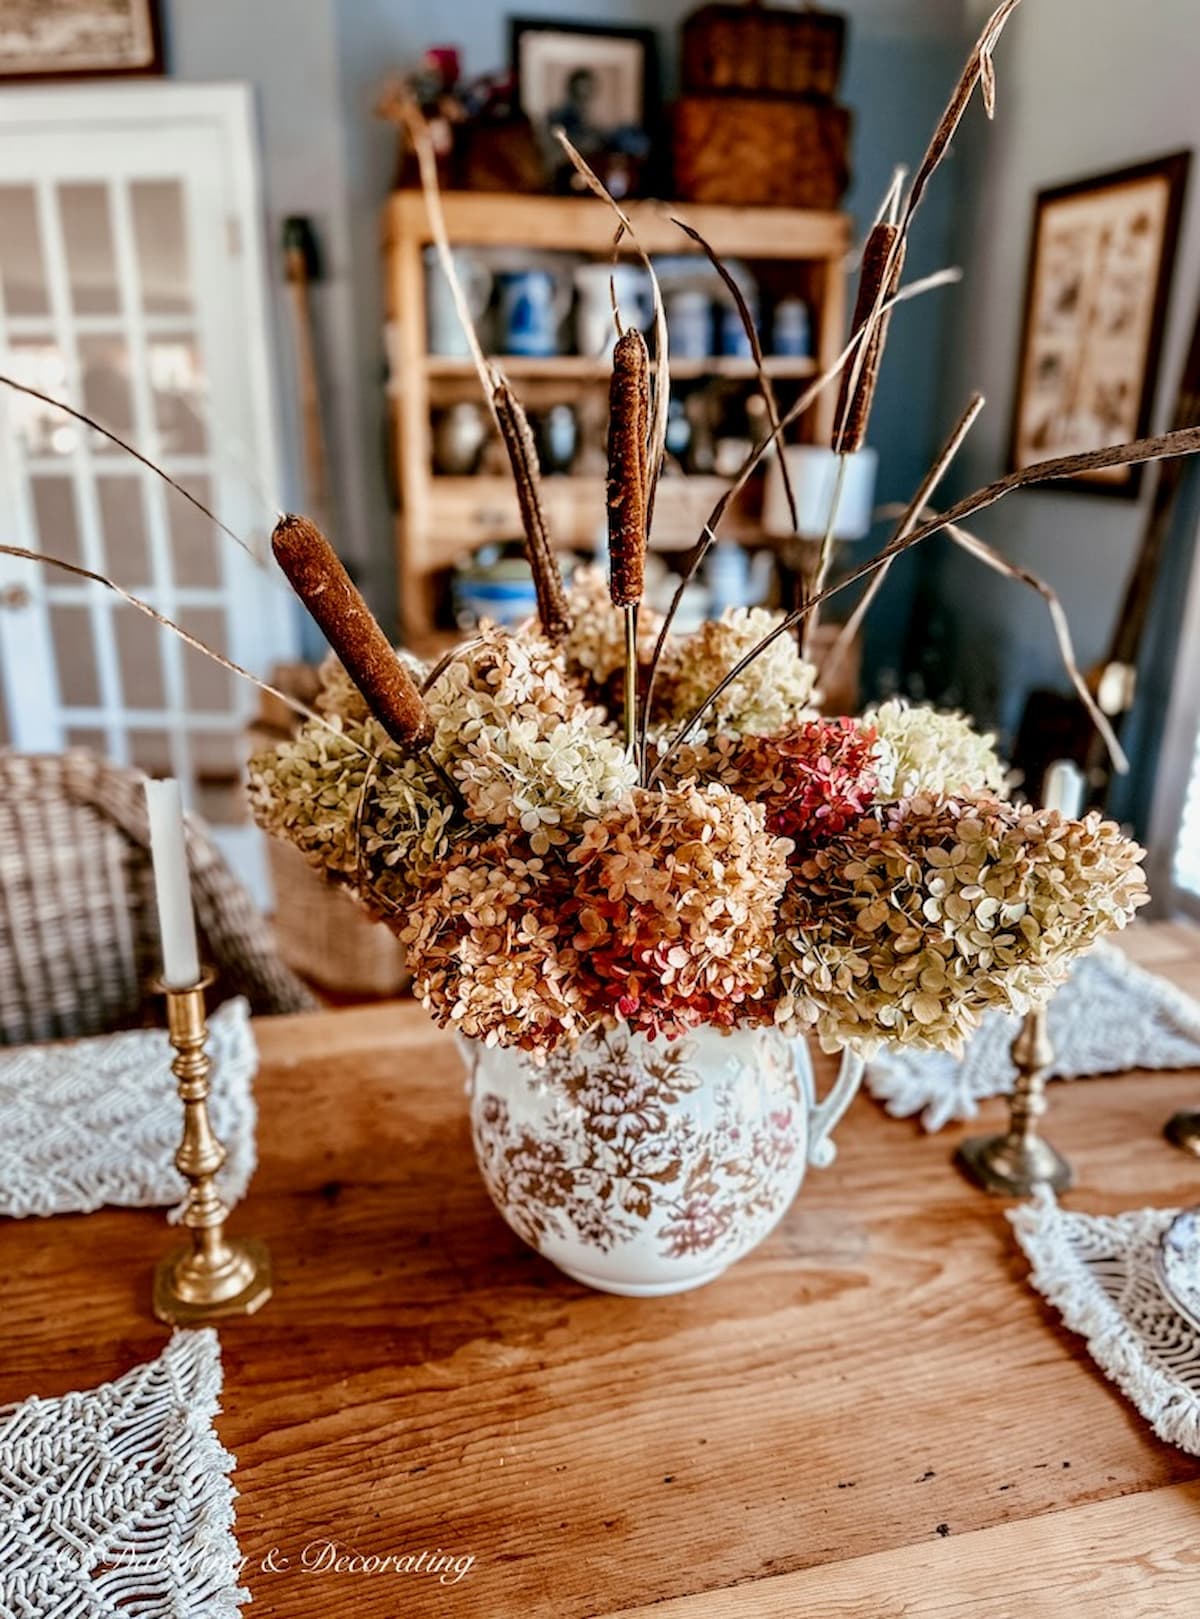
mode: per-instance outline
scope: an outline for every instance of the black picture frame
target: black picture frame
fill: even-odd
[[[636,121],[650,139],[652,153],[658,153],[662,108],[658,36],[655,29],[639,25],[595,24],[544,17],[517,15],[509,17],[509,62],[516,90],[517,108],[537,127],[544,116],[544,109],[534,101],[527,83],[523,83],[522,61],[528,41],[539,34],[554,39],[577,41],[583,46],[588,41],[624,41],[638,46],[642,56],[642,91],[640,115]],[[581,54],[580,66],[590,66],[585,54]]]
[[[1038,461],[1148,434],[1192,152],[1177,151],[1117,170],[1041,189],[1035,196],[1007,464],[1012,472]],[[1133,499],[1141,492],[1142,466],[1048,483],[1047,490]],[[1102,417],[1079,415],[1090,385],[1091,396],[1119,420],[1118,436],[1105,435]],[[1135,246],[1153,273],[1139,286]],[[1122,340],[1116,310],[1134,326],[1134,335]],[[1089,419],[1100,429],[1094,442],[1084,442]],[[1062,316],[1062,332],[1056,335],[1054,321]],[[1152,233],[1142,245],[1136,239],[1147,230]],[[1055,404],[1066,404],[1056,418]]]
[[[0,84],[45,82],[157,76],[165,72],[161,0],[126,0],[126,12],[138,18],[146,32],[147,52],[135,61],[123,64],[98,58],[99,65],[85,61],[64,65],[61,58],[35,59],[36,65],[23,65],[19,57],[0,56]],[[83,25],[88,13],[87,0],[78,0],[76,7]]]

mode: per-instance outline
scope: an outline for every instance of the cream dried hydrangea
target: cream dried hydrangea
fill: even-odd
[[[988,794],[1005,796],[1007,783],[1006,770],[995,749],[995,735],[977,732],[966,717],[956,712],[941,712],[925,706],[912,706],[900,699],[892,699],[866,712],[861,723],[877,731],[876,766],[880,781],[876,799],[881,802],[907,798],[916,794],[965,795]]]
[[[1124,926],[1147,897],[1139,847],[1094,812],[1081,821],[992,799],[969,801],[916,796],[866,818],[801,863],[781,909],[780,959],[783,993],[777,1015],[781,1022],[814,1028],[827,1049],[850,1041],[868,1049],[881,1042],[958,1049],[982,1012],[993,1006],[1023,1012],[1044,1001],[1065,976],[1072,959],[1105,933]]]
[[[547,726],[531,720],[518,721],[506,728],[487,727],[480,731],[463,751],[447,763],[463,793],[468,818],[526,832],[534,853],[543,855],[552,844],[563,842],[583,822],[599,814],[637,784],[637,766],[610,728],[585,714]]]
[[[623,678],[625,650],[623,613],[612,604],[605,572],[594,565],[577,569],[568,588],[568,607],[572,622],[562,646],[567,668],[599,688],[616,678]],[[643,604],[638,615],[638,658],[643,667],[650,663],[663,618]]]
[[[584,820],[599,813],[636,783],[636,771],[604,710],[588,704],[578,683],[566,674],[561,652],[534,631],[518,635],[491,627],[447,666],[432,686],[427,699],[435,728],[433,751],[462,792],[467,819],[529,833],[534,852],[540,854]]]
[[[743,735],[767,735],[782,731],[814,715],[816,669],[802,658],[792,633],[781,634],[718,698],[703,718],[705,731]],[[663,670],[656,694],[656,723],[671,725],[688,717],[747,652],[780,623],[782,615],[762,608],[729,608],[719,620],[708,621],[677,645],[671,667]]]

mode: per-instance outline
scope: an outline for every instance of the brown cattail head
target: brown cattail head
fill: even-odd
[[[525,538],[526,554],[533,576],[540,622],[547,638],[556,643],[565,636],[570,626],[570,617],[562,577],[550,538],[540,495],[538,459],[531,429],[524,410],[505,382],[500,379],[492,389],[492,404],[514,477]]]
[[[843,371],[836,415],[833,447],[840,452],[855,452],[863,447],[891,314],[890,310],[879,317],[870,332],[849,359]],[[898,225],[884,221],[874,226],[864,246],[851,332],[857,333],[870,319],[877,302],[892,298],[899,284],[906,244]]]
[[[279,520],[272,535],[272,548],[279,565],[346,668],[374,717],[397,745],[409,751],[425,746],[433,733],[428,713],[416,684],[371,613],[327,538],[304,516],[286,515]]]
[[[610,595],[615,606],[632,606],[640,602],[644,587],[644,571],[647,540],[647,442],[650,390],[648,349],[640,331],[630,328],[620,338],[615,346],[610,392],[607,501],[610,559]]]

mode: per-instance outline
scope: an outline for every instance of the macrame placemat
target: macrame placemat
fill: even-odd
[[[1156,1252],[1160,1237],[1178,1211],[1148,1208],[1108,1217],[1063,1211],[1047,1191],[1009,1213],[1018,1241],[1031,1263],[1033,1286],[1059,1311],[1066,1326],[1084,1337],[1093,1360],[1142,1414],[1159,1437],[1193,1454],[1200,1454],[1200,1334],[1176,1310],[1163,1291],[1156,1274]]]
[[[182,1107],[170,1067],[172,1054],[165,1031],[139,1030],[69,1042],[0,1051],[0,1214],[12,1217],[93,1211],[103,1205],[154,1206],[180,1204],[187,1189],[172,1160],[181,1140]],[[213,1062],[210,1110],[214,1128],[229,1152],[218,1186],[230,1205],[243,1195],[255,1168],[255,1106],[250,1085],[258,1063],[246,1000],[240,999],[223,1004],[210,1019],[208,1049]]]
[[[99,1388],[54,1399],[32,1398],[0,1412],[0,1615],[68,1619],[233,1619],[250,1594],[238,1585],[240,1553],[233,1531],[233,1457],[220,1445],[213,1427],[222,1380],[219,1342],[213,1329],[176,1333],[160,1357]]]
[[[1167,981],[1134,964],[1116,947],[1100,944],[1079,961],[1048,1007],[1048,1032],[1056,1054],[1050,1076],[1064,1078],[1146,1069],[1200,1066],[1200,1005]],[[884,1050],[871,1059],[866,1070],[866,1088],[897,1118],[920,1113],[922,1126],[931,1133],[951,1121],[973,1118],[981,1101],[1011,1091],[1016,1071],[1009,1053],[1020,1019],[1000,1013],[987,1014],[961,1057],[939,1051]]]

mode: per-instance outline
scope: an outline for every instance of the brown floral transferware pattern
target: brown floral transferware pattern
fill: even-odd
[[[516,1051],[464,1043],[469,1061],[474,1145],[487,1189],[508,1224],[528,1243],[576,1278],[616,1292],[665,1293],[707,1281],[763,1238],[790,1205],[816,1142],[813,1126],[811,1069],[806,1048],[769,1027],[723,1033],[701,1028],[675,1042],[651,1042],[626,1030],[598,1031],[570,1049],[559,1049],[539,1068]],[[838,1087],[857,1085],[857,1063]]]

